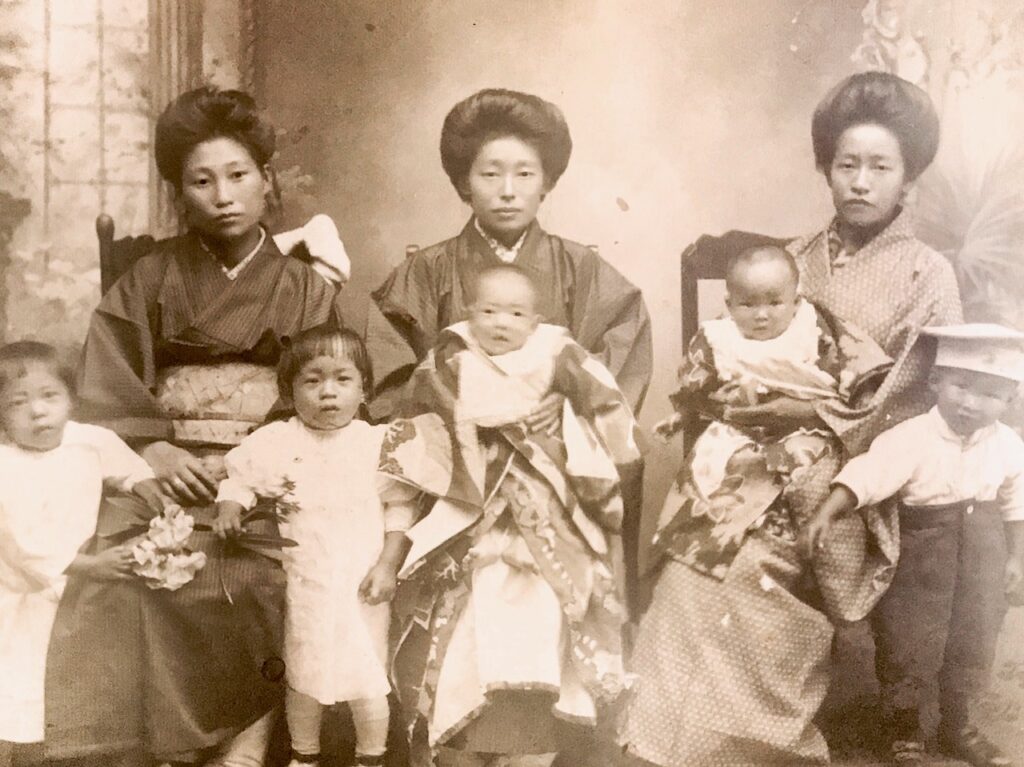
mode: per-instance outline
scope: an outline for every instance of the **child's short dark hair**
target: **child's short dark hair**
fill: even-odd
[[[55,376],[64,383],[70,394],[74,395],[75,391],[74,373],[65,363],[56,349],[48,344],[36,341],[24,340],[0,346],[0,393],[13,381],[27,374],[29,365],[33,363],[46,366]]]
[[[513,263],[501,263],[487,267],[478,273],[472,285],[471,299],[476,302],[480,285],[486,280],[492,277],[509,276],[514,276],[524,281],[529,287],[536,302],[538,294],[536,284],[532,276],[523,268]]]
[[[293,381],[304,365],[319,356],[332,357],[342,355],[351,360],[360,374],[364,395],[371,396],[373,384],[372,369],[369,356],[363,341],[358,334],[347,328],[339,328],[329,325],[324,325],[302,331],[289,341],[282,354],[277,367],[277,379],[280,396],[290,402],[293,396]]]
[[[793,255],[784,248],[776,245],[758,245],[746,249],[730,257],[727,263],[725,274],[726,285],[728,286],[733,279],[735,273],[738,269],[758,263],[776,261],[784,264],[789,270],[795,283],[799,284],[800,275],[799,268]]]

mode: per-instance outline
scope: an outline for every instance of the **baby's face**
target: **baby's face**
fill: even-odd
[[[781,335],[788,327],[798,308],[797,281],[785,262],[772,260],[756,262],[737,267],[730,277],[726,302],[731,316],[745,338],[767,340]]]
[[[528,281],[515,275],[499,273],[482,279],[477,287],[476,296],[468,322],[470,331],[481,348],[489,355],[499,355],[520,349],[536,328],[539,320],[536,310],[536,301],[534,291]]]
[[[65,427],[70,415],[71,397],[66,385],[46,364],[29,361],[23,374],[12,377],[0,391],[0,414],[3,428],[10,440],[24,449],[38,451],[52,450],[60,445]]]

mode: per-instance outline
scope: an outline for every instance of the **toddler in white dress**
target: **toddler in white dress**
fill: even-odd
[[[72,399],[70,377],[62,368],[54,349],[42,343],[23,341],[0,347],[0,588],[0,767],[7,767],[13,761],[16,744],[41,743],[44,738],[44,694],[47,648],[58,605],[69,573],[100,579],[131,579],[131,544],[121,544],[94,555],[81,552],[82,546],[94,536],[104,481],[124,491],[134,491],[154,506],[161,506],[159,486],[146,462],[108,429],[69,421]]]
[[[241,531],[246,513],[262,498],[280,498],[290,508],[281,532],[299,544],[284,551],[284,567],[287,577],[287,611],[284,651],[287,684],[286,715],[291,738],[293,767],[318,763],[322,707],[345,701],[350,706],[356,731],[357,765],[384,764],[389,714],[387,698],[390,688],[385,668],[391,599],[414,510],[410,504],[382,504],[376,489],[376,468],[387,425],[373,426],[356,417],[371,387],[369,360],[361,340],[352,331],[320,328],[299,334],[282,356],[278,371],[280,395],[295,408],[296,416],[258,429],[225,457],[228,478],[219,486],[216,530],[225,537]]]

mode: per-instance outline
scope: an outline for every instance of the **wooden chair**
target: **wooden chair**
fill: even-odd
[[[151,251],[156,241],[150,235],[114,239],[115,227],[113,219],[108,214],[102,214],[97,217],[95,225],[99,244],[101,290],[104,295],[121,275],[125,273],[137,259]]]
[[[749,248],[768,245],[784,247],[792,240],[771,237],[759,234],[732,230],[720,236],[704,235],[684,250],[681,257],[681,332],[683,355],[687,352],[691,341],[698,329],[700,320],[699,297],[699,281],[704,280],[724,280],[726,267],[731,257]],[[688,413],[684,415],[683,438],[684,449],[687,454],[707,424],[697,413]]]

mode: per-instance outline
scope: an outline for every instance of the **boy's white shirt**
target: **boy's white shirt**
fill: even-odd
[[[1005,521],[1024,521],[1024,440],[1009,427],[998,421],[964,438],[953,432],[934,406],[929,412],[903,422],[879,435],[866,453],[851,459],[832,482],[849,488],[857,498],[858,507],[875,504],[897,494],[905,504],[914,507],[955,503],[967,500],[986,501],[998,500]]]

